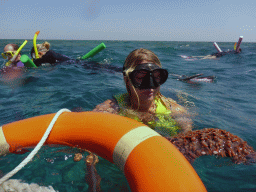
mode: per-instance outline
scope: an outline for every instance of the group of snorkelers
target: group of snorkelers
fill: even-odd
[[[64,55],[54,52],[56,51],[50,50],[50,45],[51,44],[46,41],[44,43],[40,44],[36,44],[36,40],[38,35],[41,31],[37,31],[34,36],[33,41],[33,46],[30,53],[32,60],[26,55],[21,56],[20,52],[22,48],[26,45],[27,41],[26,39],[20,47],[16,44],[8,44],[4,47],[4,51],[2,55],[3,58],[8,60],[5,64],[5,66],[14,68],[27,67],[36,67],[40,66],[44,64],[49,64],[53,65],[73,59]],[[93,56],[102,50],[106,48],[105,44],[101,43],[96,47],[86,54],[79,59],[83,60]]]
[[[31,59],[32,57],[34,63],[36,66],[40,66],[45,63],[54,64],[55,64],[69,60],[70,60],[70,58],[66,56],[55,52],[56,51],[50,50],[50,42],[49,44],[46,40],[44,43],[36,45],[38,54],[36,56],[34,47],[32,47],[31,52]],[[8,44],[4,47],[4,51],[2,54],[3,58],[8,60],[8,65],[6,66],[13,67],[24,67],[24,64],[20,61],[21,55],[19,51],[18,54],[15,55],[20,47],[16,44]]]
[[[42,65],[43,64],[48,63],[52,65],[67,61],[71,59],[71,58],[56,52],[52,50],[50,50],[50,45],[51,44],[46,41],[45,42],[41,44],[37,44],[33,46],[30,53],[32,59],[34,63],[37,67]],[[2,55],[4,59],[8,59],[7,65],[5,66],[16,67],[24,67],[24,64],[20,61],[21,55],[19,51],[19,46],[16,44],[7,44],[4,48],[4,53],[3,51]],[[229,54],[236,54],[241,52],[243,50],[240,48],[241,40],[242,42],[242,37],[240,37],[238,42],[238,46],[236,46],[237,44],[236,42],[233,50],[222,51],[218,46],[216,42],[215,41],[214,45],[218,51],[217,53],[214,53],[210,55],[202,56],[190,56],[192,57],[185,56],[183,57],[190,58],[195,58],[197,57],[203,59],[213,59]],[[203,76],[203,74],[198,74],[190,76],[173,74],[171,75],[178,77],[178,80],[189,83],[190,83],[213,82],[215,78],[214,76]],[[36,52],[35,50],[36,47]]]

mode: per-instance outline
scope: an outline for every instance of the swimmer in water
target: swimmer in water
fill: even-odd
[[[173,99],[164,97],[160,92],[161,85],[164,84],[168,77],[168,71],[162,68],[160,61],[156,55],[152,51],[141,48],[142,49],[137,49],[131,52],[126,59],[123,68],[123,73],[124,81],[126,85],[127,93],[115,95],[113,99],[106,100],[104,103],[97,105],[93,111],[100,112],[106,112],[129,117],[144,123],[161,134],[166,135],[175,135],[179,132],[185,133],[192,130],[192,121],[188,114],[187,110],[185,108],[178,104]]]
[[[231,50],[228,50],[224,52],[219,52],[211,54],[211,56],[216,56],[216,58],[229,54],[237,54],[242,52],[242,50],[240,47],[238,51],[233,50],[229,51]]]
[[[210,55],[202,56],[189,56],[181,55],[181,57],[186,59],[187,60],[192,60],[192,61],[197,59],[198,58],[202,58],[199,60],[206,59],[216,59],[225,55],[232,54],[237,54],[242,52],[242,48],[241,50],[240,45],[242,41],[243,37],[241,35],[238,41],[238,43],[235,43],[234,48],[235,49],[230,51],[228,48],[228,50],[223,52],[219,47],[215,41],[214,44],[215,48],[219,51],[216,53],[214,53]]]
[[[214,54],[203,56],[185,56],[188,57],[184,59],[186,59],[201,58],[198,60],[207,59],[216,59],[225,55],[232,54],[237,54],[242,52],[242,50],[240,47],[238,52],[234,50],[230,50],[232,51],[228,50],[223,52],[212,53]],[[182,56],[183,58],[185,57],[183,56]]]
[[[38,54],[39,58],[37,59],[36,60],[34,47],[32,47],[31,52],[31,56],[34,60],[33,61],[36,66],[40,66],[45,63],[50,63],[51,65],[58,64],[58,63],[66,61],[72,59],[68,57],[61,54],[54,52],[56,51],[50,50],[50,43],[48,43],[47,41],[41,44],[37,44],[36,47],[37,45]]]
[[[256,153],[253,148],[246,144],[242,139],[223,130],[217,129],[205,129],[192,131],[192,121],[186,109],[180,105],[176,103],[173,99],[164,97],[160,92],[160,86],[167,80],[168,76],[167,70],[163,69],[159,59],[152,51],[145,49],[136,49],[129,54],[125,61],[123,68],[123,73],[125,85],[126,85],[127,93],[115,95],[113,99],[109,99],[95,107],[94,112],[101,112],[117,114],[131,118],[144,123],[166,138],[178,148],[191,163],[196,158],[203,155],[217,155],[221,157],[231,157],[235,163],[254,163],[256,158]]]
[[[19,48],[20,47],[16,44],[7,44],[4,48],[4,52],[1,54],[3,58],[8,60],[9,61],[13,58],[15,53]],[[20,53],[19,53],[14,60],[14,62],[13,60],[9,66],[10,67],[24,67],[24,64],[20,61],[20,57],[21,57]]]
[[[173,74],[171,75],[175,76],[179,78],[176,80],[182,81],[188,83],[199,83],[203,82],[212,83],[214,81],[215,77],[216,76],[201,76],[204,74],[198,74],[190,76],[182,75]]]

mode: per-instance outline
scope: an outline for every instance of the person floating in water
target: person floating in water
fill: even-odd
[[[242,52],[242,48],[241,50],[240,46],[243,39],[243,36],[240,36],[238,41],[234,46],[234,50],[229,50],[229,49],[226,51],[222,51],[219,47],[215,41],[213,44],[217,50],[219,52],[215,53],[211,54],[212,55],[200,56],[189,56],[181,55],[181,57],[186,59],[187,60],[194,60],[198,58],[205,59],[215,59],[221,57],[225,55],[234,54],[238,54]]]
[[[189,56],[181,55],[181,57],[186,59],[187,60],[194,60],[200,58],[200,60],[205,59],[216,59],[225,55],[233,54],[237,54],[242,52],[242,50],[240,47],[238,51],[233,50],[229,50],[228,48],[228,50],[223,52],[223,51],[215,53],[209,54],[211,55],[201,56]]]
[[[212,83],[216,77],[214,76],[203,76],[202,72],[201,74],[198,74],[190,76],[182,75],[173,74],[171,75],[175,76],[179,78],[176,80],[182,81],[188,83],[202,83],[200,82]]]
[[[215,128],[198,130],[192,131],[192,120],[189,113],[185,108],[178,104],[173,99],[164,97],[160,92],[160,86],[165,83],[168,77],[168,71],[162,68],[160,61],[156,55],[152,51],[145,49],[136,49],[129,54],[125,61],[123,68],[123,73],[125,85],[126,85],[127,93],[115,95],[113,99],[109,99],[95,107],[94,112],[101,112],[117,114],[131,118],[144,123],[159,133],[166,138],[178,148],[191,163],[196,158],[203,155],[214,155],[222,157],[231,157],[235,163],[256,163],[256,151],[240,138],[224,130]]]
[[[93,111],[100,112],[107,112],[129,117],[141,122],[164,135],[175,135],[179,132],[187,132],[192,130],[192,121],[186,109],[177,103],[173,99],[164,97],[161,93],[160,90],[161,85],[165,83],[168,77],[168,71],[162,68],[159,58],[151,51],[143,48],[137,49],[131,52],[126,59],[123,68],[123,76],[127,91],[127,93],[115,95],[113,99],[110,99],[101,104],[97,105]]]
[[[51,65],[66,61],[72,59],[66,56],[55,52],[56,51],[50,50],[50,42],[49,44],[46,40],[45,42],[41,44],[37,44],[36,47],[37,47],[38,55],[39,58],[36,58],[35,50],[34,47],[32,47],[31,52],[31,56],[33,59],[33,61],[36,66],[40,66],[45,63],[50,63]]]
[[[210,56],[215,56],[216,58],[229,54],[237,54],[242,52],[242,50],[240,47],[238,51],[232,50],[228,50],[223,52],[219,52],[211,54]]]
[[[21,56],[19,52],[16,56],[15,54],[19,48],[20,47],[16,44],[7,44],[4,48],[4,52],[1,54],[3,58],[8,60],[7,63],[8,63],[7,66],[12,67],[24,67],[24,65],[20,60],[20,58]]]

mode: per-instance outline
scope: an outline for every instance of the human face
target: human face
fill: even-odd
[[[139,64],[133,71],[129,73],[129,77],[131,81],[135,88],[142,89],[149,89],[153,88],[154,89],[158,87],[166,81],[168,77],[168,73],[167,70],[160,68],[158,65],[150,63],[146,63],[144,64]]]
[[[6,59],[7,58],[9,60],[12,58],[15,52],[14,48],[10,45],[6,45],[4,48],[4,53],[2,53],[3,58]]]
[[[158,65],[150,63],[150,65],[148,61],[144,61],[142,62],[136,66],[135,70],[130,73],[129,74],[129,81],[127,77],[125,77],[126,81],[128,87],[127,87],[130,92],[132,98],[130,99],[136,98],[136,92],[138,96],[141,104],[147,102],[145,103],[151,102],[153,101],[156,95],[159,91],[160,89],[160,85],[164,83],[166,80],[168,76],[168,72],[165,70],[160,68]],[[133,87],[135,87],[135,92],[133,88]]]
[[[40,59],[43,55],[45,55],[46,52],[38,52],[38,55]]]
[[[8,59],[9,60],[14,56],[14,52],[12,51],[7,51],[1,54],[4,59]]]

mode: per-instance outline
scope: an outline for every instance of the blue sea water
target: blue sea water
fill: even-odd
[[[227,55],[215,60],[186,60],[179,55],[196,56],[204,56],[216,52],[212,42],[165,42],[143,41],[88,41],[50,40],[52,50],[75,59],[83,55],[102,42],[108,47],[89,60],[68,62],[53,66],[40,67],[36,69],[28,69],[20,73],[10,74],[2,72],[0,76],[0,125],[44,114],[54,113],[63,108],[74,110],[90,111],[98,104],[110,98],[115,94],[126,91],[121,71],[126,56],[133,50],[139,48],[146,48],[155,52],[161,60],[163,67],[169,71],[169,77],[166,83],[161,86],[161,93],[167,97],[171,97],[181,104],[186,105],[193,114],[194,129],[213,128],[219,128],[229,131],[247,141],[249,145],[256,149],[255,132],[256,118],[256,48],[255,43],[241,43],[242,53]],[[84,161],[73,162],[74,153],[78,150],[60,146],[44,146],[33,160],[12,178],[21,179],[25,182],[30,183],[34,182],[40,185],[52,185],[55,190],[64,191],[86,191],[88,187],[85,182],[86,166]],[[228,158],[217,158],[213,156],[204,156],[195,160],[192,165],[202,180],[208,191],[212,192],[219,191],[256,191],[256,165],[235,164]],[[130,191],[124,175],[117,167],[101,157],[99,162],[96,166],[99,174],[102,178],[101,187],[103,191]],[[0,175],[2,176],[17,166],[28,154],[26,153],[21,155],[15,154],[9,154],[0,158]],[[193,75],[202,72],[205,76],[214,75],[217,79],[212,83],[205,83],[191,84],[179,81],[175,75]],[[222,50],[232,49],[234,42],[220,42],[219,45]],[[23,40],[2,40],[0,42],[1,49],[8,43],[17,43],[21,44]],[[23,49],[21,53],[29,55],[32,44],[30,40]],[[4,63],[4,59],[0,57],[0,64]],[[44,42],[38,39],[38,43]]]

